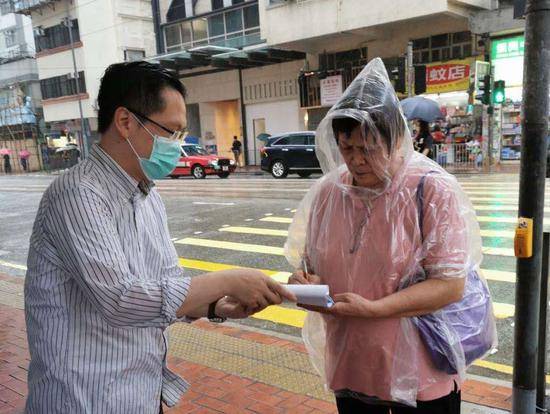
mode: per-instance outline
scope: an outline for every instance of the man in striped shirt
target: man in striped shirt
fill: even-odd
[[[248,269],[222,271],[188,278],[178,264],[178,257],[169,235],[165,208],[152,180],[169,174],[178,158],[180,141],[186,122],[184,86],[160,66],[142,62],[114,64],[105,71],[98,97],[98,127],[102,141],[93,147],[88,158],[55,180],[44,194],[36,218],[31,238],[25,287],[25,310],[31,359],[28,378],[29,394],[26,406],[27,413],[145,413],[156,414],[162,410],[161,400],[169,406],[174,406],[189,385],[166,367],[167,340],[164,331],[172,323],[207,316],[211,318],[243,318],[283,299],[296,300],[292,294],[259,271]]]

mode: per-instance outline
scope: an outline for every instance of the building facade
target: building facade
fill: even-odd
[[[75,142],[82,150],[82,155],[87,155],[87,149],[97,138],[97,109],[96,102],[101,78],[105,70],[110,64],[123,61],[143,59],[156,53],[155,38],[151,3],[144,0],[96,0],[92,2],[84,0],[14,0],[15,11],[31,17],[36,50],[36,58],[40,83],[45,123],[45,132],[49,145],[57,146]]]
[[[27,17],[14,13],[13,3],[6,1],[0,3],[0,147],[9,152],[11,171],[18,172],[23,170],[20,157],[22,150],[30,153],[27,160],[28,170],[36,170],[41,168],[39,145],[40,131],[40,126],[43,121],[40,85],[37,66],[34,58],[35,48],[31,20]]]
[[[159,55],[154,59],[177,73],[189,91],[189,119],[192,132],[200,138],[202,143],[223,154],[228,155],[233,134],[243,138],[249,164],[259,164],[259,150],[264,143],[257,136],[315,128],[337,97],[371,58],[382,57],[391,75],[403,65],[409,42],[413,43],[414,63],[425,70],[427,92],[445,107],[457,128],[450,128],[458,138],[470,134],[474,123],[467,109],[471,103],[470,80],[477,59],[483,59],[484,50],[479,41],[481,36],[470,30],[472,16],[492,10],[495,6],[491,0],[413,2],[401,0],[389,7],[383,3],[363,0],[259,0],[255,1],[177,0],[159,0],[158,11]]]

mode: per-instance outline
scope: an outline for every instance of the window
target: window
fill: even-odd
[[[35,43],[37,52],[45,50],[51,49],[70,44],[69,28],[64,24],[60,24],[55,26],[49,27],[44,29],[44,35],[35,35]],[[71,30],[74,43],[80,41],[80,39],[78,24],[78,19],[71,20]]]
[[[231,33],[235,32],[242,31],[243,27],[242,16],[242,10],[238,9],[240,10],[235,10],[225,13],[225,19],[226,29],[227,33]]]
[[[202,18],[201,19],[193,20],[192,24],[193,32],[193,41],[197,41],[200,40],[205,39],[208,37],[207,32],[207,28],[206,19]]]
[[[290,137],[290,145],[307,145],[308,141],[308,136],[304,135],[296,135]]]
[[[124,51],[125,57],[125,61],[129,62],[133,61],[137,61],[141,60],[145,58],[145,51],[141,50],[131,50],[129,49]]]
[[[253,28],[258,27],[260,26],[259,17],[259,11],[257,5],[255,6],[249,7],[245,7],[243,10],[244,24],[245,29]]]
[[[187,44],[185,43],[190,43],[192,40],[192,29],[191,22],[188,21],[186,22],[181,23],[181,33],[182,43]]]
[[[76,80],[70,75],[65,75],[44,79],[40,81],[41,90],[43,99],[49,99],[73,95],[77,94],[77,89]],[[78,72],[78,79],[80,93],[86,93],[86,88],[84,76],[84,72]]]
[[[215,13],[203,18],[197,18],[165,26],[164,31],[166,50],[170,52],[208,44],[224,46],[243,47],[261,42],[260,36],[258,4],[254,4],[224,12]]]
[[[16,42],[16,31],[12,29],[10,30],[5,30],[3,33],[6,47],[10,47],[15,46]]]
[[[177,20],[183,19],[187,17],[186,15],[185,0],[173,0],[170,5],[168,11],[166,15],[167,22],[171,22]]]
[[[219,14],[208,18],[209,37],[212,37],[223,36],[225,32],[224,19],[223,15]]]
[[[278,146],[290,145],[289,144],[289,139],[288,137],[284,137],[276,141],[273,145]]]
[[[413,58],[415,64],[428,63],[453,59],[460,59],[472,56],[472,34],[467,31],[459,32],[447,34],[442,34],[424,38],[413,40]]]
[[[181,44],[181,39],[180,24],[175,24],[177,25],[167,26],[165,30],[165,34],[166,46],[169,47]]]
[[[224,7],[223,4],[223,0],[212,0],[212,10],[216,10],[221,9]]]
[[[309,135],[308,138],[308,144],[306,145],[315,145],[315,135]]]

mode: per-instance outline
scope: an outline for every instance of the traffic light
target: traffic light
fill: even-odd
[[[414,72],[415,77],[414,86],[414,91],[415,95],[419,95],[425,93],[426,91],[426,65],[416,65],[415,68]]]
[[[475,99],[480,101],[486,105],[490,105],[491,85],[491,76],[488,74],[482,77],[484,78],[477,79],[476,92]]]
[[[494,82],[493,89],[493,103],[498,104],[502,104],[505,100],[505,81],[503,80],[499,80]]]
[[[390,79],[394,87],[394,90],[399,93],[406,93],[406,62],[404,58],[397,58],[396,60],[390,61],[385,65],[390,68],[389,73]]]

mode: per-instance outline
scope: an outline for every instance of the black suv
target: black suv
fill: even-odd
[[[310,131],[283,134],[271,137],[267,142],[265,147],[261,151],[261,169],[271,173],[274,178],[284,178],[290,173],[296,173],[301,177],[305,178],[316,172],[321,172],[320,165],[315,153],[315,133]]]

